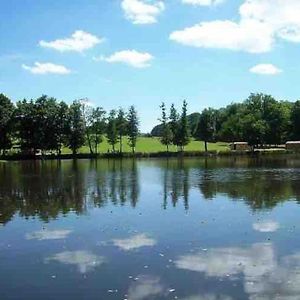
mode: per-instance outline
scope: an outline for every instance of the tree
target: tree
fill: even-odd
[[[75,101],[70,105],[69,109],[68,118],[68,128],[67,145],[72,151],[73,155],[77,154],[78,149],[83,146],[85,142],[85,137],[84,139],[85,134],[84,127],[84,119],[82,113],[82,109],[81,104],[79,101]]]
[[[106,134],[108,143],[112,146],[112,151],[115,152],[115,145],[117,144],[118,140],[118,136],[117,123],[116,112],[115,110],[111,110],[109,114],[107,127]]]
[[[300,102],[298,99],[293,105],[291,111],[291,138],[295,140],[300,140]]]
[[[98,146],[103,140],[102,136],[105,131],[105,117],[106,111],[101,107],[93,107],[88,99],[81,99],[80,102],[82,106],[82,111],[84,118],[84,124],[86,136],[91,155],[92,153],[98,153]]]
[[[84,123],[84,129],[88,145],[90,151],[90,155],[94,153],[94,149],[92,145],[92,134],[91,129],[93,120],[92,117],[92,113],[93,109],[90,103],[89,99],[85,98],[84,99],[80,99],[79,101],[81,105],[82,112]]]
[[[205,147],[205,152],[209,151],[208,150],[207,143],[210,141],[214,140],[215,132],[215,112],[213,109],[209,108],[210,109],[203,109],[205,110],[201,113],[197,129],[195,135],[198,140],[204,141]]]
[[[166,114],[166,109],[165,104],[163,101],[160,107],[162,115],[160,121],[161,121],[162,131],[162,135],[160,139],[161,143],[166,146],[167,150],[167,153],[169,150],[169,145],[172,143],[173,139],[173,135],[169,124],[168,123],[168,118]]]
[[[15,110],[14,106],[10,99],[3,94],[0,94],[0,147],[0,153],[2,149],[3,155],[5,152],[5,150],[10,149],[12,146],[13,120],[12,119],[14,114],[14,110]]]
[[[184,99],[182,109],[182,114],[181,114],[178,126],[177,137],[177,144],[180,148],[181,151],[184,151],[184,147],[190,142],[190,132],[188,120],[187,115],[187,103]]]
[[[132,150],[132,153],[136,152],[135,151],[136,144],[139,131],[139,122],[137,114],[137,112],[134,106],[130,106],[129,111],[127,116],[128,128],[128,143]]]
[[[106,121],[105,115],[106,113],[104,109],[100,107],[92,108],[92,112],[90,118],[91,118],[90,122],[91,126],[92,138],[92,145],[96,154],[98,153],[98,146],[103,140],[103,134],[105,133],[106,125],[105,123]]]
[[[176,109],[174,104],[172,104],[170,110],[170,116],[169,114],[170,123],[169,123],[173,138],[173,139],[172,143],[177,146],[178,146],[178,126],[179,116]]]
[[[117,119],[116,121],[116,125],[119,137],[119,150],[121,154],[123,150],[123,137],[127,134],[128,124],[124,110],[121,107],[118,111]]]
[[[58,104],[57,111],[56,121],[57,125],[57,152],[60,156],[61,153],[61,149],[66,142],[67,135],[68,133],[68,105],[64,102],[62,101]]]
[[[16,121],[17,137],[20,144],[21,151],[26,151],[35,154],[39,146],[39,139],[37,131],[37,122],[36,117],[35,106],[33,100],[29,101],[25,99],[24,100],[17,102],[16,109],[16,118],[15,116]]]

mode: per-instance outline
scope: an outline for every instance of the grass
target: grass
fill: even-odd
[[[136,152],[151,153],[163,152],[166,151],[166,147],[161,144],[159,138],[151,137],[139,137],[137,143]],[[208,143],[208,151],[228,151],[229,147],[227,143],[219,142],[217,143]],[[204,142],[196,141],[192,140],[190,144],[185,147],[185,151],[204,151]],[[106,153],[111,150],[111,146],[107,142],[105,138],[99,148],[99,153]],[[131,148],[128,145],[127,139],[124,137],[123,146],[123,152],[131,152]],[[83,146],[79,151],[79,153],[89,153],[89,150],[88,146]],[[68,148],[64,148],[62,152],[64,154],[68,154],[72,152]],[[170,152],[176,152],[177,148],[174,146],[170,146],[169,149]],[[118,150],[119,144],[116,145],[116,150]]]

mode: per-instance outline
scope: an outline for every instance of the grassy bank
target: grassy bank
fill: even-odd
[[[166,147],[160,143],[159,138],[151,137],[139,137],[137,143],[136,152],[143,153],[157,153],[166,151]],[[192,140],[185,148],[185,151],[189,152],[192,151],[197,151],[201,152],[205,150],[204,146],[204,142]],[[219,142],[217,143],[209,143],[208,146],[209,151],[228,151],[229,147],[227,143]],[[99,149],[99,153],[106,153],[111,150],[111,146],[107,142],[105,138],[101,144],[100,143]],[[131,148],[128,145],[127,139],[124,137],[123,146],[123,152],[131,152]],[[83,146],[79,151],[80,154],[85,154],[90,152],[88,146]],[[169,146],[169,152],[177,152],[177,148],[174,146]],[[70,149],[64,148],[62,152],[64,154],[71,154]],[[116,146],[116,150],[120,149],[118,143]]]

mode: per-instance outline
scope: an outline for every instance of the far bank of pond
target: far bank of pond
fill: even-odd
[[[118,153],[105,153],[93,154],[89,153],[67,154],[59,154],[61,155],[51,154],[40,155],[26,154],[18,153],[0,156],[0,160],[14,161],[25,160],[52,160],[75,159],[109,159],[132,158],[172,158],[195,157],[221,157],[250,156],[273,155],[287,155],[285,156],[297,155],[297,152],[289,151],[283,149],[277,148],[279,149],[257,149],[253,151],[207,151],[209,152],[201,151],[170,152],[138,152],[134,153],[130,152]]]

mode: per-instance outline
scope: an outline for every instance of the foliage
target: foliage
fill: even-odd
[[[117,130],[119,137],[119,150],[121,154],[123,151],[123,137],[127,134],[128,124],[124,110],[121,108],[119,108],[116,122]]]
[[[13,125],[13,121],[12,119],[14,114],[15,108],[13,104],[10,99],[3,94],[0,94],[0,147],[0,151],[4,151],[11,148],[12,144]]]
[[[127,116],[128,128],[128,140],[129,146],[131,147],[133,154],[135,151],[135,149],[138,135],[139,131],[139,122],[137,114],[137,112],[134,106],[130,106],[129,111]]]
[[[167,118],[165,103],[163,102],[160,107],[162,115],[160,121],[161,121],[162,133],[160,140],[162,144],[166,146],[167,150],[167,153],[169,150],[169,145],[172,143],[173,139],[173,134],[171,130],[170,126],[168,123],[168,116]]]
[[[209,108],[211,109],[206,109],[201,113],[198,125],[195,134],[195,138],[199,140],[203,140],[205,144],[205,150],[207,153],[208,149],[207,146],[207,142],[211,142],[215,140],[216,134],[216,116],[217,112],[213,109]]]
[[[109,114],[106,133],[108,143],[112,146],[113,153],[114,151],[115,153],[115,145],[117,144],[118,140],[117,120],[116,116],[116,112],[115,110],[111,110]]]
[[[184,147],[190,142],[190,132],[188,120],[187,115],[187,103],[184,99],[182,109],[182,113],[179,120],[178,125],[176,140],[176,144],[179,146],[181,151],[184,151]]]
[[[79,148],[83,146],[85,142],[85,131],[84,120],[82,112],[82,104],[78,101],[74,101],[70,106],[68,116],[68,133],[67,146],[71,149],[73,154],[76,154]]]

